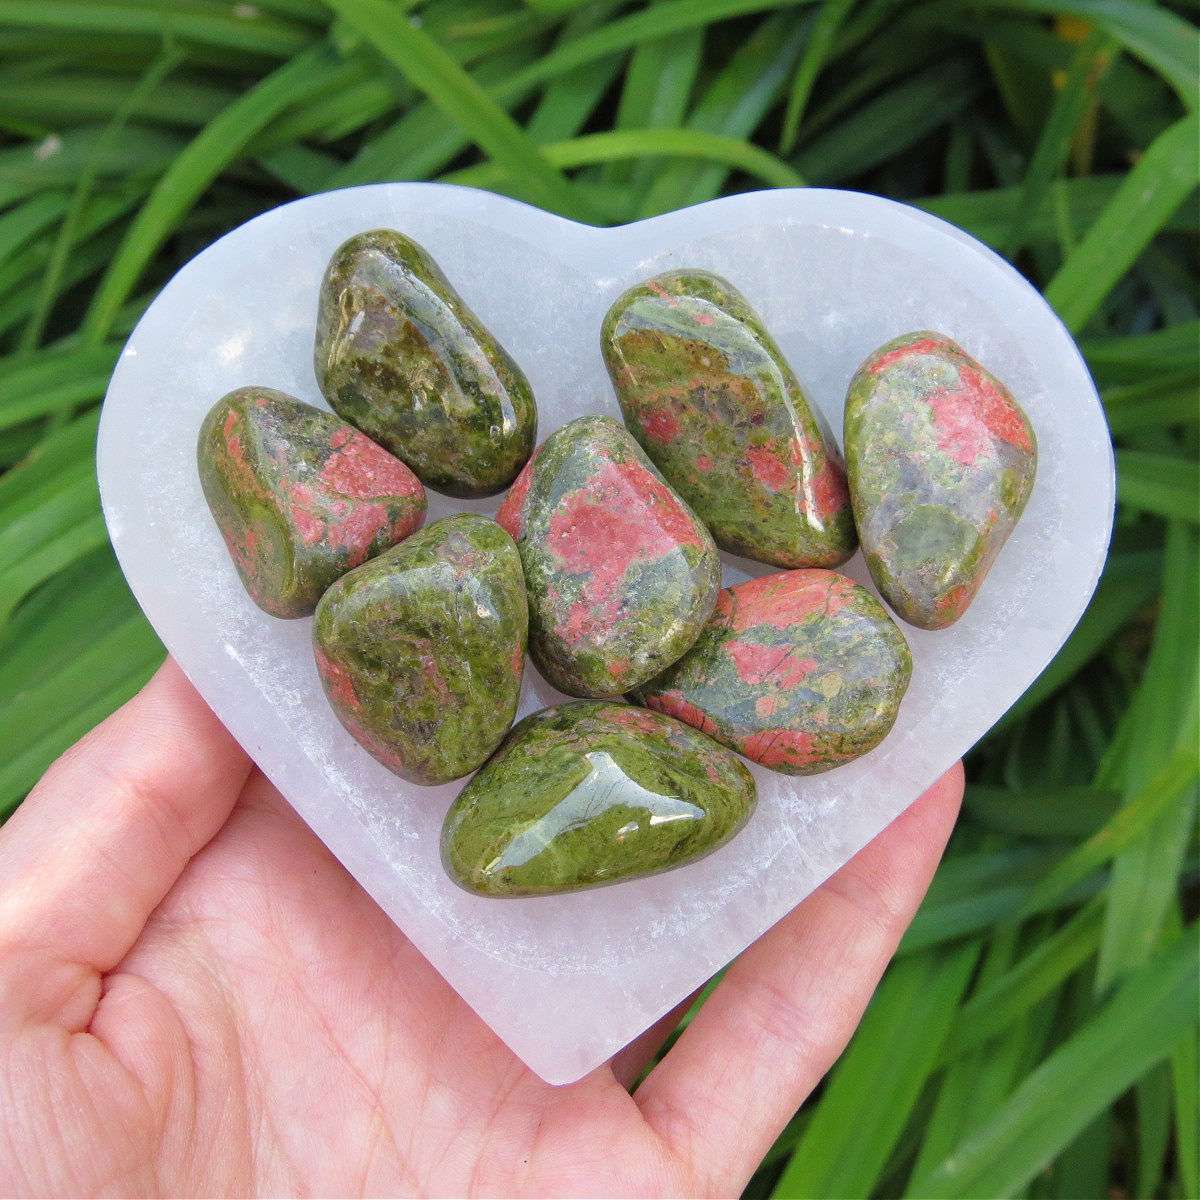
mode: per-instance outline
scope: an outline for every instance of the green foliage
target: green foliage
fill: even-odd
[[[92,466],[97,409],[123,338],[156,291],[187,258],[231,227],[295,195],[377,180],[442,178],[514,194],[578,219],[619,223],[755,186],[844,185],[904,200],[959,225],[1014,260],[1078,335],[1109,415],[1117,452],[1120,505],[1112,555],[1088,612],[1052,665],[970,757],[967,803],[944,866],[848,1053],[784,1132],[749,1187],[751,1196],[1195,1196],[1199,1194],[1196,1003],[1197,589],[1200,506],[1196,212],[1198,48],[1193,5],[1117,0],[270,0],[237,5],[209,0],[0,0],[0,816],[11,812],[48,762],[143,683],[163,653],[125,586],[106,542]]]

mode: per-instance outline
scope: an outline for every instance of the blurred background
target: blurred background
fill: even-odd
[[[1083,621],[1042,677],[969,757],[966,812],[932,890],[848,1052],[779,1139],[747,1191],[758,1197],[1200,1197],[1197,1096],[1197,634],[1200,502],[1197,153],[1200,56],[1195,0],[1169,5],[1129,0],[345,0],[0,0],[0,819],[11,813],[51,759],[140,687],[164,653],[127,591],[107,544],[92,467],[98,408],[122,341],[161,285],[190,257],[232,227],[293,197],[370,181],[444,179],[502,192],[585,222],[621,223],[755,187],[815,185],[860,189],[912,203],[964,228],[1016,263],[1078,338],[1102,395],[1117,450],[1120,503],[1110,561]]]

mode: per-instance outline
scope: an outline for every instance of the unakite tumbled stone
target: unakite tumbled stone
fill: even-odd
[[[625,429],[611,418],[596,416],[574,420],[547,439],[518,478],[496,517],[520,547],[530,599],[530,652],[547,680],[568,694],[595,697],[620,695],[651,678],[687,651],[714,609],[722,571],[712,538],[687,505],[669,488]]]
[[[316,378],[332,408],[405,461],[430,488],[458,498],[492,495],[508,485],[527,460],[535,442],[538,414],[526,376],[458,295],[431,257],[417,243],[397,232],[387,229],[364,232],[346,241],[333,256],[321,285],[315,353]]]
[[[718,545],[734,553],[779,566],[834,566],[849,558],[855,547],[855,534],[843,470],[793,372],[750,304],[729,282],[699,269],[664,273],[625,292],[609,310],[602,327],[602,349],[627,425],[666,478],[709,527]]]
[[[494,521],[472,514],[461,514],[436,521],[395,548],[343,577],[327,591],[317,608],[313,631],[317,665],[328,699],[345,728],[375,757],[404,778],[426,785],[466,776],[484,762],[505,736],[514,718],[520,694],[527,629],[526,598],[519,557],[510,537]]]
[[[949,626],[966,611],[1020,516],[1034,484],[1037,456],[1035,436],[1026,416],[1007,388],[949,338],[934,332],[914,332],[887,343],[864,362],[851,381],[845,412],[845,446],[854,512],[866,561],[876,585],[894,610],[909,623],[927,630]]]
[[[425,489],[401,461],[335,416],[273,389],[248,386],[230,393],[217,402],[203,421],[197,445],[198,466],[204,495],[246,589],[257,604],[271,615],[290,618],[311,614],[323,592],[336,578],[407,536],[423,522],[426,508]]]
[[[819,568],[764,575],[722,591],[713,617],[692,649],[676,664],[636,693],[642,703],[678,718],[767,767],[789,774],[815,774],[846,763],[876,747],[891,729],[911,675],[912,656],[901,632],[872,593],[839,573]]]
[[[540,711],[518,724],[492,760],[464,788],[447,815],[442,836],[442,859],[451,878],[465,889],[487,896],[529,896],[573,891],[657,873],[695,861],[729,841],[747,822],[757,799],[753,777],[737,757],[702,734],[666,716],[619,703],[576,701]]]

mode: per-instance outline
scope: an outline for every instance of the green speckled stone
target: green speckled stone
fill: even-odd
[[[534,397],[524,374],[453,289],[432,258],[414,241],[392,230],[374,230],[353,237],[338,249],[327,268],[320,292],[315,353],[316,376],[329,403],[338,413],[404,460],[429,487],[457,498],[493,495],[509,484],[527,460],[536,440],[537,415]]]
[[[626,422],[651,459],[708,526],[719,546],[739,555],[783,567],[834,566],[848,559],[855,549],[855,534],[843,469],[791,369],[749,302],[725,279],[700,270],[679,270],[660,275],[627,291],[614,304],[603,322],[602,349]]]
[[[815,774],[849,762],[876,747],[891,729],[911,676],[912,656],[901,632],[872,593],[839,573],[817,568],[765,575],[722,591],[715,615],[688,654],[636,694],[643,704],[681,719],[759,763],[787,774]]]
[[[651,678],[689,649],[713,610],[720,586],[721,565],[710,535],[687,505],[668,487],[627,431],[610,417],[580,418],[557,431],[540,447],[511,490],[496,517],[520,548],[530,599],[530,650],[536,664],[549,681],[567,694],[596,697],[621,695]]]
[[[724,844],[744,826],[755,806],[754,778],[737,757],[698,732],[670,718],[620,703],[577,701],[537,712],[517,725],[496,755],[464,788],[447,815],[442,837],[442,859],[452,879],[467,890],[492,897],[540,895],[574,891],[657,873],[695,861]]]
[[[494,521],[472,514],[460,514],[434,522],[401,545],[343,577],[327,591],[317,608],[313,631],[317,665],[328,699],[345,728],[374,756],[402,777],[419,783],[436,784],[459,778],[476,769],[499,745],[514,719],[520,695],[527,630],[526,598],[519,557],[510,537]]]
[[[845,412],[845,444],[853,507],[866,562],[881,593],[901,618],[923,629],[939,629],[954,623],[967,609],[1020,516],[1034,484],[1037,461],[1036,440],[1028,419],[1007,388],[949,338],[934,332],[914,332],[889,342],[866,360],[851,380]]]
[[[312,613],[323,592],[339,576],[411,534],[423,522],[427,500],[420,482],[404,464],[334,415],[271,388],[247,387],[231,392],[216,403],[203,421],[197,447],[198,468],[205,497],[248,593],[263,610],[278,617],[293,618]]]

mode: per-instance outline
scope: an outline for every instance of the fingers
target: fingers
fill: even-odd
[[[89,992],[98,987],[98,974],[113,968],[133,945],[150,914],[194,855],[223,824],[251,768],[248,759],[170,658],[143,690],[56,762],[0,833],[0,1007],[11,1017],[15,1000],[26,1016],[87,1020]]]
[[[740,957],[675,1046],[634,1095],[646,1119],[672,1150],[697,1170],[697,1187],[735,1195],[800,1105],[847,1044],[882,973],[926,891],[957,815],[963,788],[961,765],[954,768],[847,864]]]
[[[609,1065],[616,1080],[628,1090],[636,1084],[642,1073],[684,1017],[699,994],[698,990],[677,1005],[611,1058]]]

